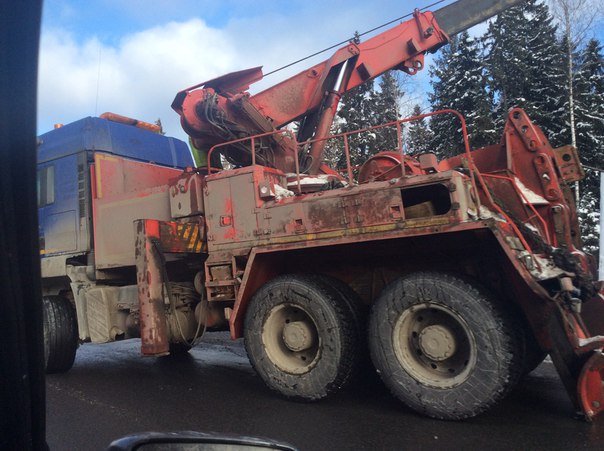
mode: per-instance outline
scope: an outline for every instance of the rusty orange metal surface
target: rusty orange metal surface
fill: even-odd
[[[161,221],[159,224],[159,243],[163,252],[174,253],[203,253],[207,252],[203,222],[169,222]]]
[[[104,269],[135,265],[133,250],[135,243],[135,234],[132,224],[135,219],[152,217],[156,219],[167,220],[171,219],[168,182],[180,174],[181,170],[130,160],[122,157],[96,152],[94,163],[91,168],[92,205],[95,258],[95,264],[98,269]]]
[[[420,13],[416,12],[413,18],[360,44],[350,44],[341,48],[328,60],[298,74],[252,97],[251,101],[257,109],[271,117],[278,128],[318,106],[326,89],[325,82],[332,68],[348,60],[352,60],[354,65],[344,90],[347,91],[388,70],[400,66],[409,73],[412,74],[423,68],[423,53],[428,50],[434,50],[448,42],[448,37],[437,25],[431,12]]]
[[[333,246],[443,234],[455,235],[472,223],[473,227],[491,229],[508,259],[507,276],[518,285],[516,301],[525,314],[543,348],[550,350],[571,398],[578,405],[583,398],[594,401],[594,380],[602,375],[595,369],[585,370],[579,391],[577,366],[599,341],[584,327],[575,305],[592,297],[596,291],[589,259],[581,250],[576,212],[567,183],[581,176],[580,166],[569,150],[554,151],[542,132],[520,108],[509,112],[501,144],[470,152],[465,119],[457,111],[445,110],[390,124],[396,126],[400,148],[374,157],[360,171],[362,184],[353,186],[347,135],[343,136],[349,186],[341,189],[301,194],[298,156],[311,176],[321,172],[320,159],[330,123],[341,93],[398,64],[412,73],[423,66],[423,54],[428,48],[440,46],[447,38],[434,23],[432,15],[416,13],[413,19],[360,45],[350,44],[340,49],[328,60],[254,96],[241,92],[219,92],[218,84],[180,95],[178,108],[186,131],[208,147],[215,144],[227,148],[238,162],[242,162],[239,152],[247,153],[252,166],[208,177],[203,203],[212,214],[207,217],[209,252],[282,252],[288,249],[308,249],[314,246]],[[464,143],[464,154],[439,163],[427,158],[414,164],[405,157],[401,144],[401,123],[435,114],[453,114],[460,120]],[[259,137],[241,139],[230,144],[210,133],[211,125],[196,116],[199,106],[210,98],[228,118]],[[314,111],[320,104],[325,108],[316,118],[314,132],[306,134],[303,126],[297,137],[306,147],[297,152],[294,140],[274,142],[274,129]],[[245,277],[231,319],[231,334],[236,337],[240,332],[241,316],[252,290]],[[558,277],[565,272],[574,280],[569,290],[550,294],[537,280]],[[272,194],[286,186],[285,173],[295,171],[298,182],[298,196],[259,195],[260,186]],[[273,149],[278,156],[269,161],[256,154],[258,140]],[[279,168],[271,180],[254,163]],[[548,276],[545,266],[550,259],[556,262],[558,272]],[[430,198],[422,199],[420,187],[430,186]],[[256,275],[262,280],[271,271],[263,270]],[[562,330],[550,330],[549,325],[558,323]],[[581,293],[582,301],[574,299],[573,291]],[[261,75],[255,70],[246,82]],[[217,141],[204,142],[209,133]],[[484,208],[491,219],[482,219]],[[271,136],[272,145],[262,139]],[[602,330],[601,320],[594,327]],[[445,189],[440,197],[439,184]]]
[[[184,129],[191,137],[196,148],[207,150],[214,145],[230,141],[236,136],[232,133],[225,133],[224,127],[217,125],[216,116],[237,125],[239,137],[242,131],[247,134],[260,136],[278,129],[295,120],[317,113],[316,118],[303,125],[297,138],[302,142],[315,139],[306,155],[310,175],[320,172],[325,142],[319,139],[327,137],[342,94],[393,68],[401,69],[412,75],[423,68],[425,51],[434,51],[449,41],[448,37],[437,24],[432,13],[415,11],[414,17],[362,43],[350,43],[337,50],[329,59],[255,95],[247,93],[250,84],[263,78],[259,67],[226,75],[200,84],[178,93],[171,106],[181,117],[181,123]],[[298,160],[295,156],[296,142],[278,135],[268,135],[260,140],[272,149],[264,165],[276,167],[286,172],[293,172]],[[230,147],[230,157],[241,163],[250,156],[241,147],[233,142]]]
[[[162,261],[157,244],[160,238],[160,229],[158,221],[150,220],[139,220],[134,223],[137,232],[135,254],[137,273],[137,281],[140,317],[141,351],[144,355],[167,355],[169,352],[168,327],[166,319],[163,291],[164,282],[162,272]]]
[[[577,368],[603,344],[584,327],[580,315],[572,311],[570,293],[554,299],[532,274],[545,271],[543,262],[531,257],[538,254],[547,260],[559,245],[565,250],[566,270],[576,274],[581,291],[593,290],[586,256],[580,251],[575,238],[576,217],[563,180],[558,180],[556,170],[556,152],[522,110],[513,110],[509,116],[502,144],[470,152],[466,134],[464,155],[439,163],[433,159],[413,160],[396,151],[378,154],[362,176],[365,183],[318,192],[319,184],[307,193],[290,194],[279,198],[274,194],[286,185],[288,177],[281,171],[256,165],[216,173],[206,177],[204,204],[207,212],[208,250],[225,260],[234,255],[250,255],[230,318],[231,335],[235,338],[241,336],[246,306],[254,292],[274,275],[285,262],[280,256],[293,252],[321,249],[324,256],[333,253],[339,247],[424,238],[456,240],[460,234],[487,230],[500,243],[491,250],[499,249],[507,256],[502,268],[510,287],[505,287],[526,316],[541,347],[551,352],[572,401],[590,417],[600,412],[592,405],[600,400],[596,380],[602,381],[597,359],[593,358],[581,375]],[[423,206],[420,192],[432,192],[430,208]],[[469,211],[482,212],[482,206],[489,212],[489,220],[470,215]],[[586,303],[598,309],[603,304],[600,298]],[[559,323],[560,330],[553,335],[551,324]],[[602,320],[597,319],[597,330],[603,330]],[[586,410],[587,401],[592,404],[591,412]],[[349,166],[344,172],[350,177],[351,171]],[[567,169],[569,174],[576,174],[577,170]]]
[[[604,411],[604,355],[600,349],[591,356],[583,366],[577,384],[577,390],[582,409],[587,419],[591,421],[596,416]]]

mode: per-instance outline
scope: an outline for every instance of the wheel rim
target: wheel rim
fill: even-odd
[[[397,320],[393,333],[393,340],[395,353],[400,363],[408,374],[422,384],[439,388],[451,388],[464,382],[470,374],[476,363],[476,346],[473,334],[464,319],[456,312],[448,307],[433,303],[425,303],[419,305],[415,305],[404,311]]]
[[[317,327],[311,315],[297,305],[283,304],[272,308],[264,323],[262,333],[262,340],[269,359],[281,370],[293,374],[299,374],[306,373],[315,366],[320,356],[320,339]]]

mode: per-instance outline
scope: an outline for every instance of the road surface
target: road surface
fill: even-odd
[[[241,340],[232,343],[224,333],[210,333],[190,354],[178,359],[142,357],[139,353],[140,341],[132,340],[102,345],[86,344],[80,347],[73,369],[69,373],[47,376],[47,441],[52,450],[103,450],[112,440],[135,432],[190,430],[270,437],[288,442],[302,450],[440,450],[444,449],[535,450],[604,450],[604,417],[593,425],[572,419],[573,410],[551,363],[547,360],[524,380],[514,392],[496,408],[477,418],[463,422],[436,421],[418,416],[392,397],[371,372],[349,390],[330,399],[316,403],[302,403],[286,401],[269,391],[255,374],[248,361]]]

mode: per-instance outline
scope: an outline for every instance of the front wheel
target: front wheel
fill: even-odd
[[[423,272],[409,275],[396,280],[383,291],[372,310],[369,328],[369,341],[372,360],[382,379],[394,395],[418,412],[434,418],[452,420],[470,418],[488,409],[506,394],[517,379],[521,367],[518,363],[517,346],[512,319],[492,295],[461,279],[447,274]]]
[[[353,312],[339,291],[329,286],[323,278],[306,275],[289,275],[278,277],[269,282],[253,297],[246,313],[244,334],[247,353],[253,367],[266,384],[272,389],[287,397],[305,400],[318,400],[338,391],[349,381],[357,365],[358,329]]]

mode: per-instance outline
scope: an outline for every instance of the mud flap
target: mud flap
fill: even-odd
[[[604,410],[604,355],[602,351],[598,350],[593,354],[583,366],[578,380],[577,389],[578,399],[586,419],[590,421]]]

